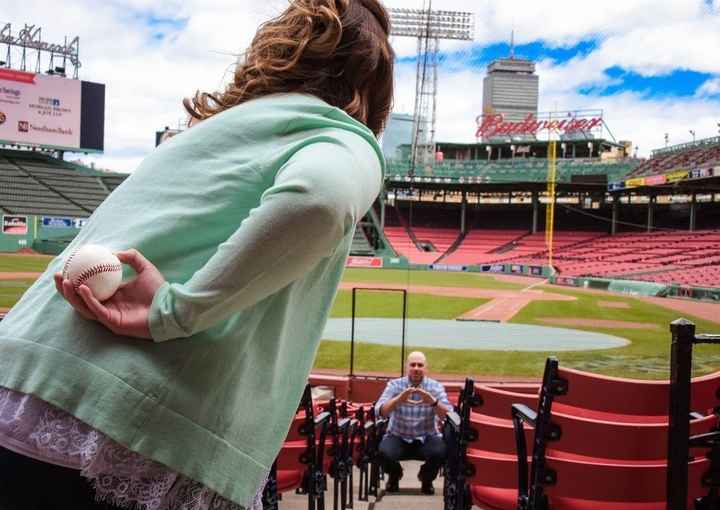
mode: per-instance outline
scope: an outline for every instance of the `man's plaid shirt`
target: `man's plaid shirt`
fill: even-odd
[[[399,403],[391,413],[387,432],[408,441],[419,440],[424,441],[426,436],[440,435],[435,410],[430,404],[421,404],[417,405],[405,403]],[[380,408],[384,403],[400,394],[411,385],[408,376],[389,381],[384,391],[376,404],[376,414],[380,417]],[[442,384],[428,377],[424,377],[423,381],[418,387],[423,389],[435,397],[438,401],[446,406],[451,406]]]

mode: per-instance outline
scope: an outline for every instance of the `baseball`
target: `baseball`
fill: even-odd
[[[97,245],[84,245],[73,251],[67,258],[63,266],[63,278],[71,281],[75,289],[84,284],[88,287],[99,301],[103,301],[109,298],[117,291],[122,279],[122,265],[118,258],[107,248]]]

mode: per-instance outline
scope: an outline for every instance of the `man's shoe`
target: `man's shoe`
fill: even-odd
[[[422,481],[421,489],[421,493],[425,495],[434,495],[435,493],[432,481]]]
[[[403,475],[402,471],[398,474],[388,474],[388,480],[385,487],[385,492],[390,493],[399,492],[399,481]]]

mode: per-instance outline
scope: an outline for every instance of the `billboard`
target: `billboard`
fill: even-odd
[[[59,77],[0,68],[0,143],[13,143],[47,147],[65,150],[102,151],[104,142],[104,85]]]

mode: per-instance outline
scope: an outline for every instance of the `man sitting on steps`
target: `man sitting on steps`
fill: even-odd
[[[438,422],[443,419],[451,407],[442,384],[426,376],[427,366],[425,355],[421,352],[413,352],[408,355],[406,366],[407,376],[389,381],[383,393],[376,404],[376,412],[381,416],[390,418],[388,429],[379,447],[380,459],[387,474],[386,492],[397,492],[403,471],[398,461],[415,458],[424,460],[418,476],[422,484],[422,494],[434,494],[433,482],[446,457],[446,447],[438,427]]]

